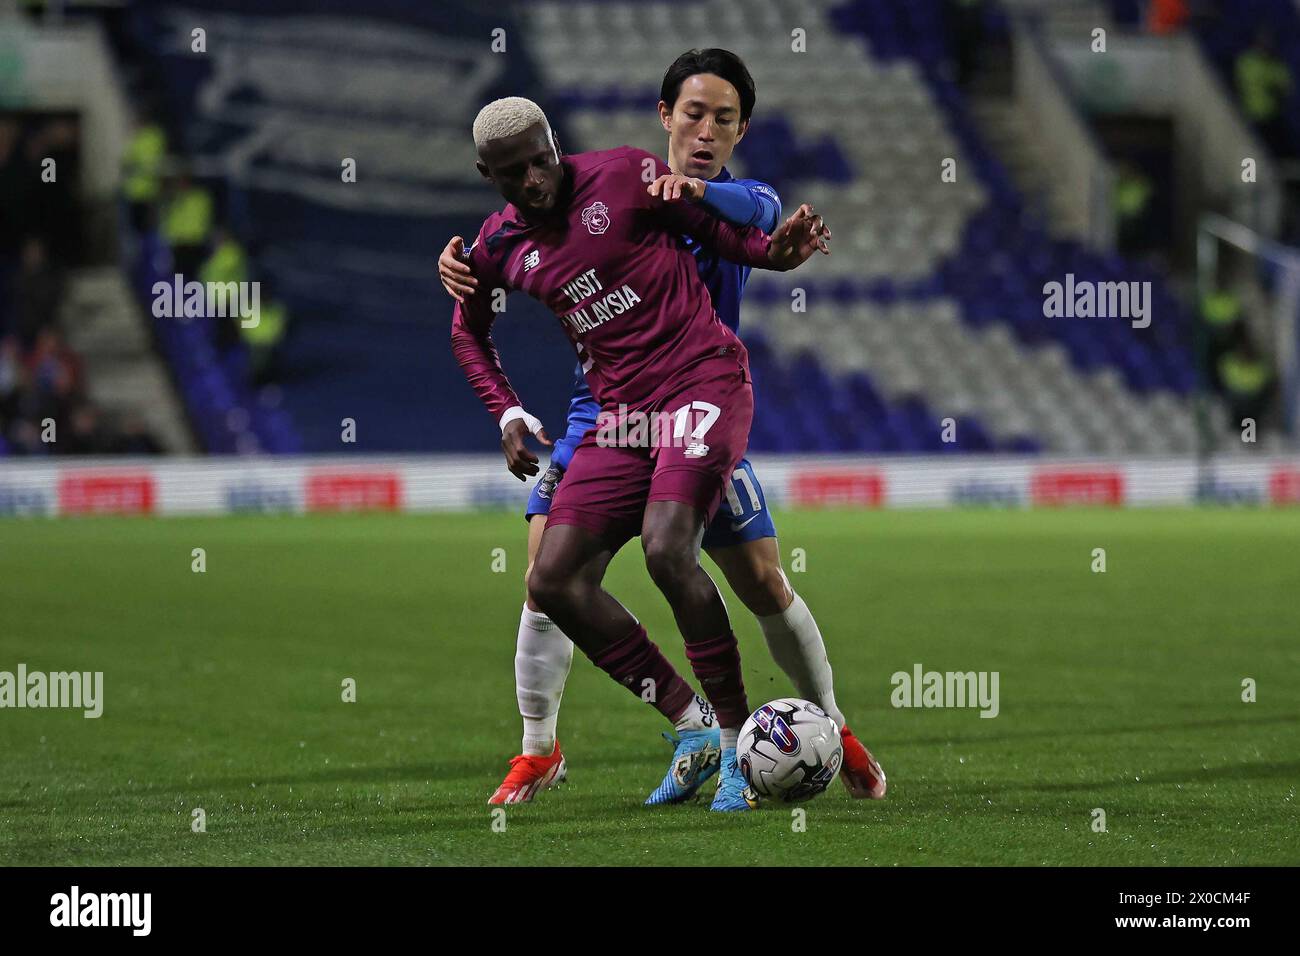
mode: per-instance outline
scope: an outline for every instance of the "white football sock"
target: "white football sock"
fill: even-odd
[[[683,712],[674,722],[674,729],[680,732],[686,730],[698,730],[716,726],[716,715],[712,706],[706,699],[697,694],[693,694],[691,701]]]
[[[773,659],[787,676],[802,697],[819,705],[840,729],[844,726],[845,718],[836,705],[833,691],[832,674],[822,636],[810,611],[802,598],[791,590],[793,601],[782,613],[757,618]]]
[[[517,701],[524,727],[522,754],[548,756],[554,751],[558,714],[562,695],[573,657],[574,645],[546,614],[533,611],[525,605],[521,617],[517,640],[515,667]]]
[[[739,728],[728,729],[724,728],[721,731],[721,743],[720,745],[722,750],[735,750],[738,744]]]

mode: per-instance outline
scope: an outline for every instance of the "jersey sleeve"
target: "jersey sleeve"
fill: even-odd
[[[771,269],[768,258],[769,238],[762,230],[752,226],[742,227],[733,226],[716,217],[699,205],[683,201],[665,202],[660,198],[650,196],[646,188],[653,179],[644,182],[639,174],[635,181],[640,191],[641,204],[652,224],[672,233],[687,235],[724,258],[735,263],[762,269]],[[649,166],[644,160],[648,157],[654,160],[655,177],[671,174],[671,169],[661,160],[644,151],[630,151],[638,171]]]
[[[490,330],[496,315],[491,306],[496,288],[510,291],[487,252],[481,231],[479,237],[469,251],[469,263],[474,276],[479,279],[478,289],[463,303],[456,303],[453,311],[451,335],[452,350],[469,383],[494,419],[499,422],[503,413],[510,408],[521,404],[503,369]]]
[[[770,235],[781,221],[782,208],[778,195],[770,185],[753,180],[734,180],[726,183],[708,182],[703,196],[697,204],[717,217],[735,226],[755,226]]]

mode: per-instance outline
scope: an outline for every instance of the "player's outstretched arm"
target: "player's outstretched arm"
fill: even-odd
[[[820,214],[816,214],[812,206],[803,203],[772,235],[767,255],[772,265],[767,267],[780,271],[787,271],[797,267],[818,251],[830,255],[828,243],[831,237],[830,230],[826,227]]]
[[[663,199],[667,203],[681,200],[696,202],[702,199],[708,185],[704,180],[675,173],[666,173],[661,175],[646,188],[650,196]]]
[[[450,239],[440,255],[438,261],[439,278],[445,290],[457,303],[463,303],[468,296],[472,295],[479,281],[474,277],[465,252],[464,239],[457,235]]]
[[[762,269],[786,271],[797,267],[819,250],[829,255],[827,243],[830,237],[820,216],[806,203],[769,237],[756,227],[737,228],[713,216],[697,204],[668,200],[653,195],[647,197],[648,209],[659,227],[673,232],[686,234],[724,258],[736,263]]]
[[[671,203],[680,201],[698,203],[702,209],[736,227],[756,226],[770,235],[781,222],[781,203],[775,191],[766,184],[755,181],[712,182],[675,173],[662,174],[646,188],[649,195]]]

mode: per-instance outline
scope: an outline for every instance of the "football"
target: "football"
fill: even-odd
[[[760,798],[792,802],[806,801],[823,792],[835,778],[841,767],[843,752],[839,729],[823,710],[814,703],[796,698],[781,698],[765,704],[752,713],[741,729],[738,742],[737,759],[740,769],[750,786]]]

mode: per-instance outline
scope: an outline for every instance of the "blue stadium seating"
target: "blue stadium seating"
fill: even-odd
[[[269,450],[338,451],[341,418],[358,421],[358,448],[381,451],[481,451],[496,447],[495,433],[452,360],[445,336],[450,307],[434,275],[433,262],[447,235],[473,235],[481,217],[458,212],[421,216],[340,207],[268,186],[231,181],[228,188],[234,226],[261,250],[257,268],[274,279],[297,322],[286,348],[283,409],[267,409],[240,388],[239,359],[223,363],[210,353],[198,324],[159,329],[207,448],[233,450],[232,413]],[[974,329],[1004,322],[1023,345],[1058,342],[1076,369],[1115,368],[1131,391],[1189,393],[1195,382],[1188,317],[1157,275],[1123,260],[1052,239],[1026,208],[1003,167],[985,148],[961,93],[947,76],[940,0],[851,0],[831,12],[839,29],[861,37],[876,59],[913,62],[988,197],[966,223],[958,249],[920,277],[809,282],[810,289],[838,304],[957,301],[963,322]],[[1012,451],[1030,454],[1044,447],[1046,435],[1016,435],[998,440],[977,416],[962,416],[955,445],[939,440],[939,413],[915,395],[889,399],[864,369],[834,376],[810,353],[782,354],[761,330],[741,323],[753,363],[758,408],[750,446],[759,451],[926,453]],[[531,408],[552,424],[562,417],[573,355],[541,308],[516,296],[496,331],[503,356]],[[757,118],[744,146],[747,174],[773,182],[821,180],[845,184],[857,174],[834,137],[799,143],[786,116],[772,110]],[[1079,280],[1150,279],[1158,318],[1147,330],[1124,323],[1043,322],[1043,284],[1072,271]],[[511,58],[510,73],[486,89],[485,96],[527,90],[546,107],[566,143],[569,116],[576,110],[652,109],[653,82],[606,89],[546,89],[526,58]],[[203,69],[190,58],[159,52],[158,62],[171,84],[172,119],[200,153],[229,132],[189,108]],[[366,15],[402,23],[413,32],[457,36],[504,24],[514,42],[526,46],[529,38],[507,17],[478,18],[463,11],[410,24],[410,5],[380,1]],[[466,170],[467,179],[435,186],[478,201],[484,215],[500,202]],[[768,305],[786,293],[755,278],[747,301]],[[156,8],[137,13],[137,29],[144,42],[160,33]],[[468,118],[437,115],[429,123],[463,132]],[[1006,30],[1000,11],[989,8],[989,29]],[[208,2],[203,6],[252,10],[256,5]]]

